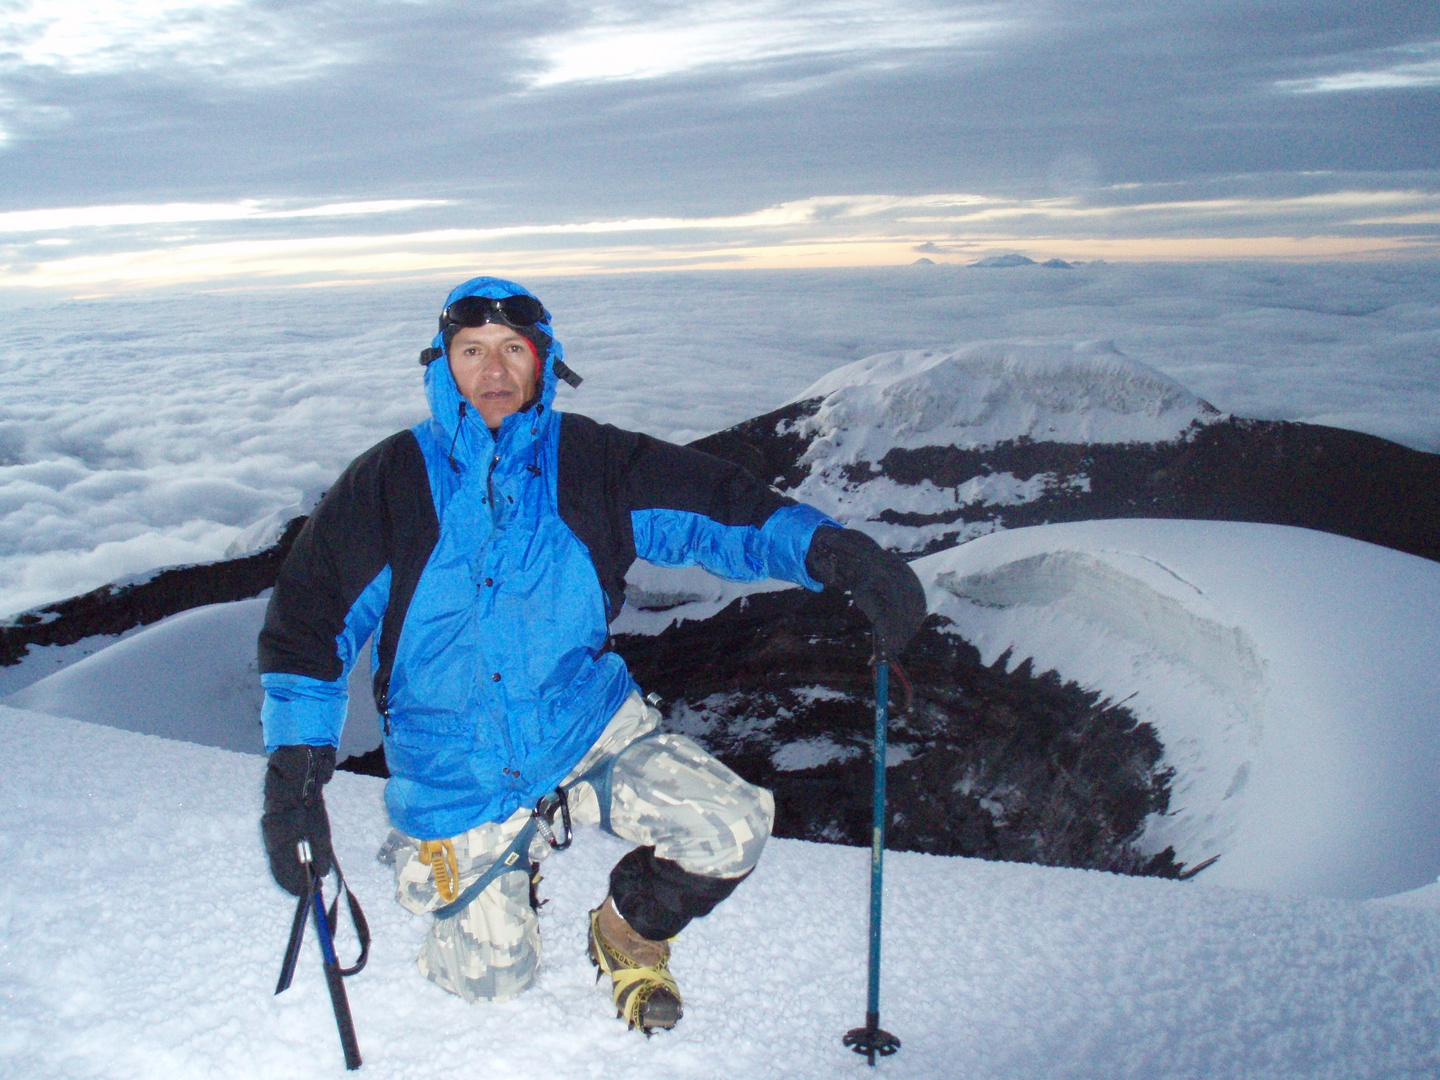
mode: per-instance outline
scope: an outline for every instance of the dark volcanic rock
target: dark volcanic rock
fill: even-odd
[[[1153,728],[1051,672],[1036,676],[1026,661],[1007,674],[1005,656],[991,667],[938,616],[931,617],[909,651],[906,666],[914,686],[914,708],[905,713],[899,685],[892,686],[891,759],[889,790],[888,845],[896,849],[1172,876],[1180,871],[1169,852],[1147,859],[1133,847],[1147,814],[1167,809],[1171,772],[1159,766],[1163,749]],[[870,838],[874,706],[868,625],[844,597],[793,590],[749,596],[704,621],[680,623],[653,637],[620,636],[615,645],[642,686],[662,694],[667,727],[693,736],[748,780],[773,790],[777,803],[776,835],[865,846]]]
[[[1089,444],[1013,441],[975,450],[949,446],[891,450],[877,463],[860,463],[847,470],[859,482],[880,475],[906,486],[929,480],[937,487],[954,489],[974,478],[1006,472],[1023,481],[1044,473],[1047,479],[1043,496],[1018,505],[978,504],[939,506],[928,514],[882,512],[874,520],[911,527],[955,524],[955,530],[933,538],[915,556],[955,546],[964,526],[984,521],[1005,528],[1069,521],[1140,517],[1243,521],[1295,526],[1331,532],[1440,561],[1440,456],[1407,448],[1374,436],[1320,425],[1230,418],[1195,427],[1186,438],[1167,443]],[[786,491],[798,487],[810,471],[800,463],[809,443],[795,432],[796,422],[814,414],[820,401],[799,402],[697,441],[694,446],[742,464]]]
[[[67,645],[95,635],[118,635],[134,627],[151,624],[170,615],[201,606],[251,598],[273,586],[281,566],[306,518],[298,517],[289,522],[279,540],[269,548],[250,556],[202,564],[167,569],[142,582],[118,586],[110,585],[18,615],[10,625],[0,626],[0,667],[16,664],[27,654],[29,646]]]
[[[799,463],[808,448],[809,440],[794,432],[797,422],[814,416],[822,401],[817,398],[794,403],[692,442],[691,446],[739,464],[756,476],[783,490],[797,487],[808,474],[808,467]]]

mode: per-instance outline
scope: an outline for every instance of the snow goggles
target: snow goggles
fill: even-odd
[[[520,294],[499,298],[476,296],[462,297],[446,307],[440,316],[440,329],[442,333],[452,328],[475,327],[497,321],[515,327],[530,327],[547,319],[548,315],[542,303],[533,296]]]

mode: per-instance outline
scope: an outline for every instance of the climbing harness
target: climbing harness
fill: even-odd
[[[447,896],[441,888],[441,899],[447,901],[433,912],[437,919],[455,918],[492,883],[506,873],[524,872],[534,880],[536,868],[529,856],[530,845],[538,832],[554,850],[565,850],[573,840],[568,789],[562,786],[541,798],[521,830],[484,873],[460,892]],[[607,755],[571,783],[569,789],[588,782],[595,792],[599,804],[601,829],[612,833],[610,807],[613,785],[613,769],[618,756],[639,743],[664,733],[657,728],[638,736],[615,753]],[[450,845],[450,841],[422,841],[421,859],[430,863],[427,844]],[[559,816],[560,834],[556,833],[556,812]],[[441,882],[437,872],[437,888]],[[431,862],[432,870],[438,864]]]

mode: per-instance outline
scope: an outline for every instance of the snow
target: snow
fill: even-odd
[[[1002,341],[975,343],[951,350],[923,350],[878,354],[832,371],[795,396],[794,400],[823,399],[815,415],[797,424],[798,433],[815,437],[806,458],[831,465],[880,460],[891,447],[955,446],[972,450],[1015,439],[1072,443],[1155,442],[1175,439],[1194,424],[1218,415],[1169,376],[1123,355],[1112,342],[1045,343]]]
[[[137,626],[119,635],[103,634],[92,635],[66,645],[30,645],[25,656],[16,664],[0,667],[0,700],[52,674],[60,671],[145,628]]]
[[[556,327],[585,383],[578,393],[562,388],[560,407],[682,442],[771,410],[833,369],[876,354],[919,349],[945,352],[978,342],[1023,341],[1067,347],[1110,340],[1121,355],[1164,374],[1227,414],[1323,423],[1366,431],[1432,451],[1440,449],[1440,277],[1432,263],[1325,265],[1095,265],[1058,273],[1035,266],[993,271],[945,266],[875,270],[603,275],[530,281],[556,314]],[[0,615],[17,612],[161,566],[219,558],[250,524],[325,487],[354,455],[426,414],[416,356],[433,332],[435,312],[452,281],[185,294],[163,292],[25,306],[13,292],[0,297],[0,586]]]
[[[226,548],[222,557],[228,560],[256,554],[278,542],[289,522],[298,517],[308,515],[319,501],[322,491],[307,492],[302,500],[280,508],[260,518],[242,530]]]
[[[57,715],[82,718],[117,727],[244,752],[263,753],[258,716],[264,692],[260,689],[255,643],[264,615],[266,599],[255,599],[188,610],[161,621],[19,691],[6,700],[17,706]]]
[[[816,413],[793,423],[791,431],[811,440],[801,463],[810,469],[804,479],[787,493],[866,533],[891,550],[914,552],[948,534],[963,542],[994,530],[990,520],[941,521],[915,526],[880,520],[883,511],[935,514],[962,507],[1011,506],[1036,501],[1061,485],[1055,473],[1038,473],[1023,480],[1006,471],[973,478],[955,488],[939,489],[930,480],[904,485],[875,472],[890,450],[949,446],[975,450],[1014,440],[1091,444],[1173,441],[1221,415],[1167,375],[1122,355],[1112,342],[1046,343],[1003,341],[975,343],[951,350],[917,350],[874,355],[832,371],[795,396],[794,401],[820,400]],[[1088,490],[1089,478],[1079,475],[1066,484]]]
[[[787,743],[772,755],[772,763],[779,771],[795,771],[808,769],[848,759],[858,755],[859,751],[855,747],[841,746],[825,735]]]
[[[260,721],[263,692],[260,686],[256,645],[268,598],[260,598],[190,609],[124,636],[96,652],[34,682],[4,699],[7,705],[254,755],[264,753]],[[351,675],[349,712],[339,751],[340,760],[380,745],[381,735],[369,683],[369,663],[358,663]],[[22,672],[56,663],[59,659],[40,650],[13,669]]]
[[[673,964],[687,1001],[680,1027],[647,1040],[618,1023],[584,953],[584,912],[603,897],[609,868],[624,846],[594,829],[580,829],[574,848],[545,862],[541,924],[546,953],[539,983],[515,1002],[473,1007],[433,987],[415,971],[413,957],[428,922],[393,903],[391,873],[373,860],[386,831],[379,780],[339,773],[326,791],[340,860],[366,908],[375,939],[368,969],[346,982],[367,1076],[422,1080],[459,1068],[512,1080],[842,1076],[1046,1078],[1414,1078],[1433,1076],[1440,1016],[1434,985],[1440,942],[1432,888],[1391,903],[1286,898],[1207,885],[890,852],[887,856],[881,1020],[904,1044],[873,1073],[839,1039],[864,1020],[868,850],[776,840],[737,894],[677,939]],[[0,707],[7,768],[0,776],[0,954],[0,1073],[15,1080],[339,1077],[345,1074],[312,932],[290,991],[272,995],[294,902],[270,882],[257,832],[263,758]],[[354,956],[354,944],[341,929],[341,955]]]
[[[1241,523],[1127,520],[1059,524],[995,533],[912,563],[927,585],[931,610],[947,616],[990,664],[1010,648],[1012,666],[1027,658],[1109,696],[1155,726],[1176,774],[1169,816],[1150,820],[1145,840],[1152,851],[1172,843],[1186,864],[1221,854],[1204,881],[1272,892],[1351,898],[1377,897],[1417,888],[1440,874],[1440,807],[1435,784],[1440,762],[1440,564],[1347,538],[1287,527]]]
[[[697,566],[677,567],[660,567],[638,559],[626,574],[626,604],[610,627],[614,634],[658,634],[672,623],[709,618],[737,599],[756,593],[778,591],[799,586],[769,578],[755,582],[734,582],[719,578]]]

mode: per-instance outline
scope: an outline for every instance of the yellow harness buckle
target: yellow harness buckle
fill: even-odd
[[[448,839],[421,841],[420,856],[422,861],[428,863],[432,871],[440,898],[446,904],[453,902],[459,894],[459,878],[457,861],[452,841]]]

